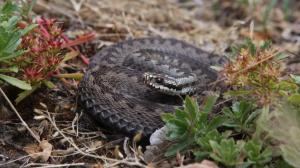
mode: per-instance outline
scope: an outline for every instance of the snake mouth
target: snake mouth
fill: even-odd
[[[196,82],[196,77],[194,76],[190,76],[178,78],[172,77],[168,75],[164,75],[151,73],[144,73],[143,78],[144,84],[150,88],[159,92],[169,95],[189,95],[195,93],[196,89],[194,86]]]

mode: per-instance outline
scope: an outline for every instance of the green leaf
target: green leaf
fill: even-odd
[[[229,107],[226,107],[222,108],[222,110],[223,114],[229,118],[235,117],[234,116],[234,115],[232,111]]]
[[[203,111],[204,113],[208,113],[212,111],[214,105],[218,98],[218,96],[208,96],[205,102],[203,107]]]
[[[231,52],[233,56],[236,56],[240,51],[242,47],[243,46],[234,45],[230,47]],[[228,58],[232,61],[235,59],[232,58]]]
[[[15,31],[13,30],[17,24],[20,20],[21,18],[18,16],[13,16],[7,21],[7,25],[6,29],[13,32]]]
[[[4,52],[9,53],[13,53],[17,48],[21,42],[20,36],[21,38],[21,33],[19,32],[15,33],[14,34],[8,42],[5,48],[4,47]]]
[[[198,145],[200,145],[201,149],[205,151],[212,151],[212,149],[209,141],[214,141],[218,143],[224,138],[216,129],[214,129],[203,135],[200,135],[196,142],[197,142]]]
[[[247,110],[245,109],[248,109],[250,105],[251,104],[246,103],[248,102],[243,101],[241,102],[235,102],[232,106],[233,113],[234,112],[243,112]]]
[[[6,61],[7,60],[12,59],[21,55],[25,53],[25,51],[23,50],[19,50],[17,51],[16,51],[11,54],[7,54],[7,56],[5,56],[1,57],[1,52],[0,55],[0,62]]]
[[[236,131],[240,132],[241,130],[246,132],[250,131],[254,131],[253,128],[254,122],[253,124],[254,119],[259,115],[258,111],[254,111],[254,107],[256,107],[250,102],[242,101],[240,102],[234,102],[231,108],[225,107],[222,110],[222,111],[227,120],[224,120],[224,126],[229,127],[235,128]]]
[[[258,116],[259,116],[260,112],[259,110],[254,110],[256,111],[251,112],[249,116],[247,118],[245,122],[247,124],[254,121]]]
[[[290,91],[295,92],[298,88],[297,84],[294,83],[289,81],[280,81],[278,84],[278,89],[284,91]]]
[[[18,71],[18,67],[14,66],[12,67],[1,69],[0,68],[0,73],[7,72],[13,72],[17,73]]]
[[[172,119],[168,121],[168,124],[170,124],[175,126],[181,129],[186,130],[188,127],[187,123],[186,123],[183,121],[179,119]]]
[[[253,164],[260,165],[262,165],[270,161],[271,161],[272,157],[272,152],[268,149],[262,150],[262,143],[258,142],[260,141],[250,140],[244,145],[244,149],[247,156],[248,156],[247,161]]]
[[[257,141],[251,140],[249,141],[245,144],[244,148],[248,156],[251,158],[257,157],[257,155],[259,155],[262,148],[262,144]]]
[[[8,17],[14,13],[12,12],[15,12],[19,10],[18,6],[16,4],[12,3],[13,2],[9,0],[5,2],[5,3],[0,10],[0,14],[2,14]],[[5,19],[7,18],[2,18]]]
[[[241,156],[241,150],[243,145],[242,141],[235,143],[235,142],[232,138],[230,139],[222,139],[220,143],[217,142],[212,140],[209,141],[213,151],[214,152],[210,153],[210,157],[211,157],[215,160],[222,163],[227,166],[234,166],[239,164],[240,154]]]
[[[39,84],[33,85],[31,90],[26,90],[18,94],[18,96],[15,100],[16,105],[17,104],[33,93],[35,91],[41,86],[40,82]]]
[[[199,161],[201,161],[209,156],[210,152],[206,151],[197,151],[192,153],[195,155],[195,159]]]
[[[275,57],[275,59],[280,60],[282,60],[288,57],[288,55],[284,53],[278,53]]]
[[[21,30],[21,35],[23,36],[30,32],[32,30],[39,25],[35,24],[32,24],[30,25],[25,28]]]
[[[1,79],[12,85],[24,90],[28,90],[32,89],[30,85],[30,84],[27,83],[16,78],[1,74],[0,75],[0,79]]]
[[[254,56],[255,56],[256,52],[256,46],[255,45],[250,38],[247,38],[246,41],[247,48],[249,49],[251,55]]]
[[[169,113],[163,113],[161,114],[162,120],[166,123],[167,123],[171,120],[175,119],[175,116],[173,114]]]
[[[178,108],[176,109],[175,110],[175,114],[176,118],[183,119],[188,119],[188,113]]]
[[[294,81],[295,83],[300,84],[300,76],[298,75],[296,75],[290,74],[290,76]]]
[[[300,94],[294,94],[288,97],[288,101],[292,104],[296,106],[300,106]]]
[[[263,41],[265,42],[261,45],[263,46],[260,46],[261,51],[262,50],[265,50],[270,48],[272,44],[272,41],[270,40],[266,40],[268,41]]]
[[[43,83],[50,89],[52,89],[56,87],[56,85],[52,82],[48,80],[44,80]]]
[[[192,98],[188,96],[185,98],[184,107],[184,111],[185,111],[190,115],[191,119],[195,119],[199,113],[199,107],[196,101],[194,100],[192,100]]]
[[[166,125],[168,129],[167,135],[166,133],[168,139],[171,140],[186,140],[184,139],[188,138],[188,134],[187,130],[180,127],[175,126],[177,125],[172,125],[168,124]]]
[[[226,119],[227,118],[225,118],[222,116],[216,116],[209,122],[208,126],[208,130],[210,130],[215,129],[219,127],[223,124]]]
[[[207,126],[208,120],[208,113],[201,112],[201,114],[199,116],[196,121],[198,125],[197,124],[197,128],[202,129],[200,128],[205,128]]]
[[[165,154],[166,158],[167,157],[173,156],[177,154],[177,152],[180,152],[185,149],[192,144],[193,144],[193,139],[188,139],[190,140],[186,140],[173,145],[169,148],[168,149],[166,153]]]

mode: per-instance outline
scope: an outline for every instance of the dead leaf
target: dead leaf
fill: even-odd
[[[98,162],[98,163],[95,164],[90,167],[92,168],[103,168],[103,165],[102,164]]]
[[[97,140],[93,141],[92,141],[87,145],[89,148],[89,150],[95,150],[99,149],[103,147],[103,141]]]
[[[208,160],[204,160],[200,163],[195,163],[184,166],[181,168],[220,168],[213,162]]]
[[[39,145],[35,144],[31,144],[25,147],[24,149],[33,159],[43,161],[41,162],[46,162],[49,158],[51,155],[52,150],[53,148],[52,144],[50,144],[47,140],[43,140]]]

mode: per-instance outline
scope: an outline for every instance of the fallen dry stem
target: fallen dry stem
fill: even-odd
[[[5,165],[12,164],[10,163],[16,162],[20,160],[22,160],[26,158],[30,158],[30,155],[25,155],[27,156],[23,156],[13,160],[8,161],[4,163],[0,164],[0,167]]]
[[[41,142],[37,136],[35,134],[29,127],[27,123],[26,123],[18,112],[17,110],[9,99],[5,93],[2,89],[1,87],[0,90],[0,91],[3,96],[8,103],[11,108],[15,113],[19,119],[25,127],[29,132],[34,139],[39,143],[41,143]]]
[[[83,166],[86,164],[84,163],[79,163],[63,164],[50,164],[34,163],[30,163],[24,166],[25,167],[43,168],[58,168],[63,167],[78,166]]]

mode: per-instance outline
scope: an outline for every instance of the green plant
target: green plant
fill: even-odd
[[[243,162],[242,154],[242,150],[244,142],[242,141],[238,141],[237,143],[234,139],[230,138],[232,139],[222,139],[221,142],[217,142],[212,140],[210,140],[210,144],[214,152],[210,153],[210,157],[219,162],[223,163],[224,165],[229,166],[241,165]]]
[[[223,125],[229,127],[233,128],[236,130],[234,131],[240,132],[242,131],[248,133],[254,132],[255,128],[255,123],[253,122],[257,117],[259,115],[259,111],[257,110],[255,111],[254,109],[255,107],[253,103],[244,101],[240,101],[240,102],[234,102],[231,108],[227,107],[223,107],[222,111],[224,115],[227,119],[225,121]]]
[[[215,129],[210,131],[206,134],[198,137],[198,140],[197,138],[196,142],[200,147],[200,149],[198,151],[197,149],[193,152],[197,160],[201,160],[209,156],[209,155],[213,150],[211,146],[210,141],[214,141],[215,142],[220,143],[223,138],[227,138],[229,136],[225,134],[222,134]]]
[[[247,162],[250,164],[252,164],[258,167],[260,167],[265,164],[271,161],[272,157],[272,153],[270,149],[269,148],[263,149],[263,145],[259,141],[253,140],[249,140],[244,146],[244,150],[246,154],[247,158]]]
[[[184,102],[184,109],[175,109],[175,114],[167,113],[163,114],[162,117],[163,121],[166,122],[166,125],[169,131],[168,130],[167,136],[170,140],[174,140],[179,141],[177,144],[171,147],[166,154],[167,156],[176,154],[176,152],[179,152],[193,145],[195,145],[196,137],[202,136],[215,129],[222,125],[224,118],[220,116],[217,116],[209,120],[209,113],[213,110],[213,106],[217,99],[217,96],[208,96],[203,106],[199,107],[197,102],[191,98],[187,96]]]
[[[0,7],[0,63],[1,67],[0,72],[0,79],[10,84],[25,90],[30,90],[31,86],[23,81],[20,80],[11,76],[5,75],[2,73],[18,73],[19,69],[12,61],[26,52],[24,49],[19,49],[18,47],[21,42],[21,38],[33,29],[37,25],[33,24],[28,25],[22,29],[19,29],[18,24],[21,20],[21,16],[20,9],[17,5],[10,1],[7,1],[4,5]]]

